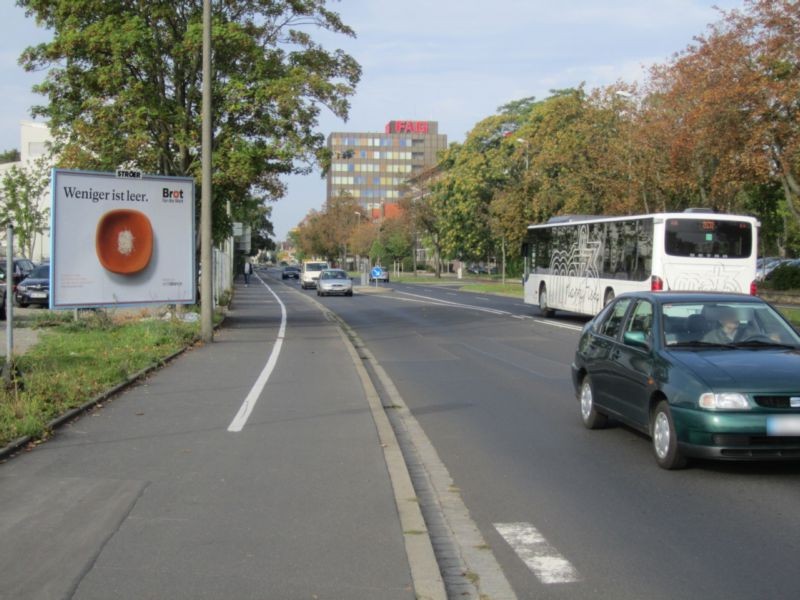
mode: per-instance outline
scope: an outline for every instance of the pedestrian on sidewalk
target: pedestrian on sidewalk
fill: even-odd
[[[249,259],[245,259],[243,267],[243,271],[245,283],[245,286],[248,286],[249,282],[249,277],[252,272],[252,267]]]

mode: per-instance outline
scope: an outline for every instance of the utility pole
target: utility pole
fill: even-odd
[[[211,0],[203,0],[203,49],[202,121],[202,138],[201,229],[201,337],[204,342],[213,342],[212,247],[212,212],[211,208],[212,198],[211,169],[212,133],[211,114],[211,82],[212,78],[211,63]]]
[[[3,285],[6,285],[6,351],[5,364],[3,374],[6,386],[10,386],[12,377],[13,365],[13,278],[14,271],[13,252],[13,235],[14,229],[12,224],[8,221],[6,235],[6,280]]]

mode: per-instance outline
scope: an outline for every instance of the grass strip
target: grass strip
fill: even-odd
[[[785,306],[781,306],[777,309],[796,327],[800,327],[800,308],[789,307]]]
[[[0,448],[19,437],[30,436],[35,438],[46,437],[48,422],[123,382],[133,375],[193,343],[199,336],[199,323],[186,323],[177,319],[113,320],[101,313],[75,321],[53,312],[39,320],[38,327],[42,329],[38,343],[25,354],[17,358],[15,365],[19,375],[9,390],[0,385]]]

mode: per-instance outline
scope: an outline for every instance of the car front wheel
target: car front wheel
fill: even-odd
[[[656,407],[652,417],[651,430],[653,449],[658,465],[665,469],[680,469],[686,466],[687,462],[686,458],[678,447],[677,435],[668,402],[662,399]]]
[[[604,414],[599,412],[596,407],[593,400],[593,390],[589,376],[587,374],[582,381],[580,392],[580,406],[582,422],[587,429],[599,429],[605,427],[608,421],[608,417]]]

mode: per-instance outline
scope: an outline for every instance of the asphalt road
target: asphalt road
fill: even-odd
[[[59,430],[51,440],[0,465],[0,599],[280,599],[413,599],[414,593],[401,524],[381,441],[363,386],[337,327],[318,307],[287,286],[275,285],[289,317],[285,335],[281,332],[282,312],[276,298],[255,279],[248,288],[238,288],[232,314],[211,345],[195,348],[95,410]],[[249,400],[280,338],[281,353],[266,385]],[[245,404],[253,409],[239,430],[230,430]]]
[[[793,565],[800,545],[800,519],[795,511],[800,491],[800,465],[698,462],[685,471],[667,472],[657,468],[647,439],[624,426],[591,432],[582,427],[568,369],[583,318],[563,316],[548,320],[540,318],[537,310],[517,300],[459,292],[449,287],[391,284],[387,293],[321,299],[356,331],[393,381],[449,471],[469,511],[519,598],[704,599],[800,598],[800,581]]]

